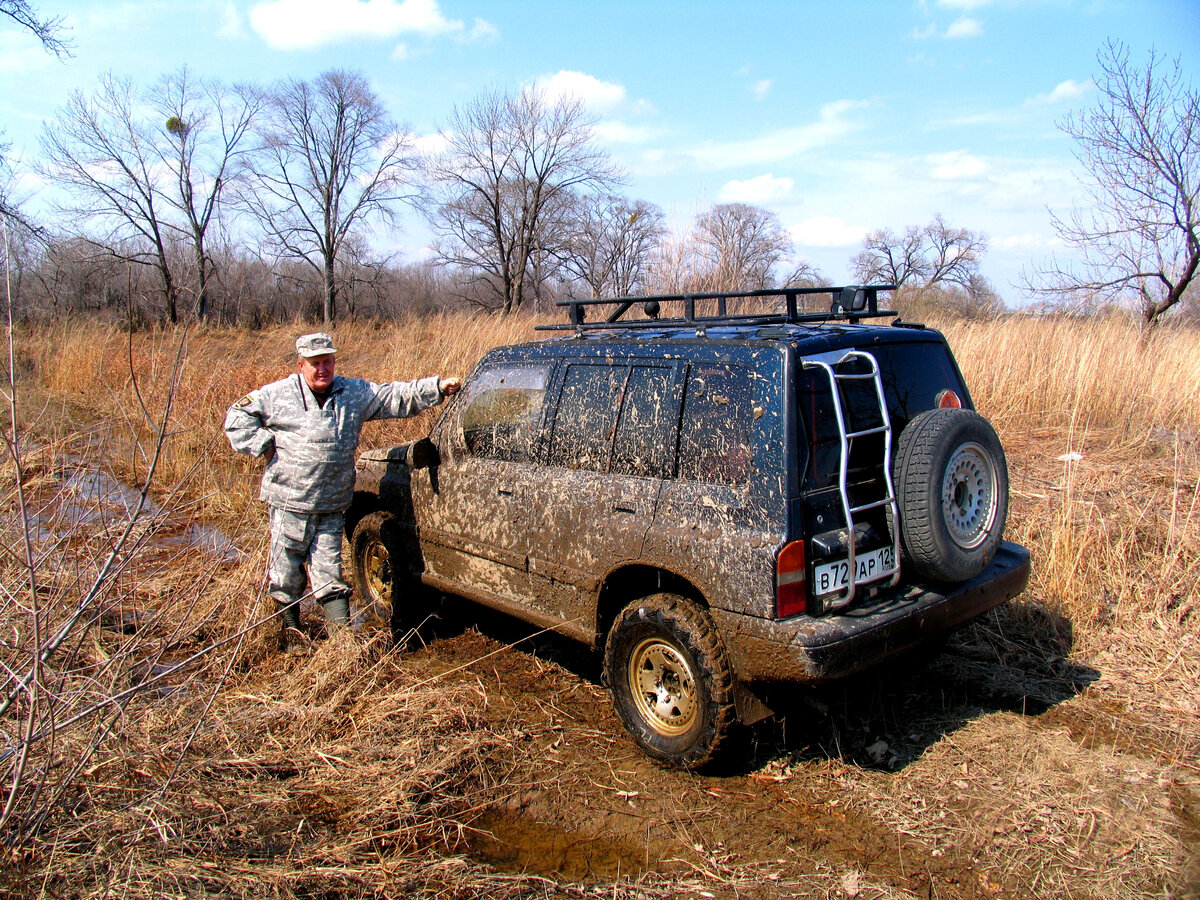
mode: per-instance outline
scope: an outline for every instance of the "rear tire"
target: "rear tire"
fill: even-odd
[[[974,411],[962,409],[935,409],[916,416],[900,435],[894,468],[903,556],[921,575],[938,582],[963,582],[978,575],[991,563],[1002,539],[1008,509],[1008,477],[1005,454],[991,423]]]
[[[670,594],[657,594],[632,603],[621,612],[609,633],[605,649],[605,677],[612,694],[615,708],[627,731],[645,753],[660,763],[675,768],[698,769],[715,760],[735,721],[732,674],[723,643],[707,611],[685,598]]]

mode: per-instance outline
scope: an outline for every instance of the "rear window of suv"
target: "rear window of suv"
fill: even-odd
[[[866,349],[877,359],[892,428],[893,450],[904,427],[918,414],[935,407],[939,393],[947,388],[955,390],[966,404],[969,397],[945,347],[941,343],[925,342],[877,344]],[[807,433],[805,439],[812,462],[807,488],[815,490],[837,485],[839,438],[828,377],[822,369],[802,369],[798,372],[797,389],[799,404]],[[874,388],[869,381],[843,382],[843,405],[848,431],[864,430],[881,424]],[[871,470],[882,453],[882,436],[873,436],[855,440],[849,462],[851,481],[856,470]],[[864,363],[852,361],[837,370],[846,373],[867,371]]]

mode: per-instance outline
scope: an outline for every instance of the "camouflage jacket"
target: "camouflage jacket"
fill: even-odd
[[[355,476],[354,457],[363,423],[374,419],[412,416],[443,401],[437,375],[416,381],[379,384],[336,375],[323,408],[299,373],[257,389],[236,402],[227,413],[223,428],[234,450],[242,454],[270,457],[261,484],[260,499],[271,506],[297,513],[333,512],[346,510],[352,500]]]

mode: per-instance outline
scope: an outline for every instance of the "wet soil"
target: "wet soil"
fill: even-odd
[[[821,689],[794,689],[774,699],[779,716],[738,734],[733,750],[715,772],[700,775],[663,769],[640,754],[623,732],[601,683],[598,657],[575,643],[531,630],[460,600],[446,598],[438,619],[425,627],[410,664],[476,684],[485,700],[480,711],[494,728],[520,731],[523,749],[502,802],[474,817],[460,851],[501,871],[531,873],[559,882],[593,882],[653,875],[699,877],[711,896],[767,897],[796,895],[964,897],[1031,896],[1196,896],[1198,745],[1164,741],[1102,691],[1103,673],[1081,662],[1065,663],[1061,647],[1048,646],[1040,657],[1002,658],[979,632],[964,632],[933,660],[903,660],[867,677]],[[1127,846],[1141,834],[1144,847]]]
[[[780,689],[768,699],[778,715],[738,734],[717,769],[700,774],[663,769],[640,753],[622,730],[602,682],[599,656],[578,644],[455,598],[440,597],[434,617],[408,639],[401,664],[421,676],[474,687],[475,714],[492,730],[514,738],[497,802],[458,814],[464,828],[442,850],[506,874],[536,876],[550,897],[559,889],[626,896],[783,897],[1157,897],[1200,898],[1200,723],[1187,709],[1167,717],[1132,703],[1122,675],[1072,647],[1071,627],[1027,597],[958,634],[933,658],[905,658],[837,686]],[[39,543],[52,544],[60,528],[105,527],[105,507],[115,522],[133,501],[121,489],[82,472],[66,476],[59,504],[37,521]],[[233,558],[232,542],[197,524],[164,516],[158,520],[142,564],[168,567],[180,550],[204,552],[216,565]],[[263,834],[289,833],[297,822],[322,822],[322,797],[293,794],[286,820],[263,824]],[[161,697],[188,689],[178,678],[164,678],[175,655],[151,659],[137,677],[157,680]],[[122,607],[99,623],[116,634],[136,633],[153,613]],[[388,626],[367,615],[357,625],[369,635]],[[320,640],[319,612],[305,609],[312,637]],[[270,777],[289,779],[296,772],[286,766]]]

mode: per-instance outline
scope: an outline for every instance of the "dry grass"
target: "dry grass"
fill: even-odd
[[[700,878],[686,872],[584,887],[498,874],[460,856],[475,813],[505,799],[514,769],[531,765],[519,722],[497,718],[481,685],[441,676],[433,665],[396,653],[372,636],[318,642],[311,658],[278,655],[261,592],[264,514],[256,499],[259,463],[231,454],[219,427],[227,406],[248,390],[293,371],[291,341],[303,327],[126,334],[88,324],[68,322],[17,336],[24,486],[49,533],[38,543],[41,600],[48,627],[60,622],[117,547],[121,563],[56,683],[63,718],[140,684],[122,708],[107,707],[36,750],[30,769],[45,774],[51,817],[4,869],[0,884],[19,895],[76,896],[479,896],[665,896],[715,886],[724,895],[790,893],[905,897],[903,886],[831,864],[801,882],[787,869],[746,860]],[[969,637],[986,679],[1013,669],[1013,659],[1034,657],[1050,682],[1083,665],[1100,673],[1094,687],[1065,704],[1059,726],[1043,727],[1007,713],[981,718],[935,745],[897,779],[838,766],[850,803],[932,852],[957,847],[1033,896],[1143,897],[1162,892],[1196,840],[1176,807],[1194,797],[1200,770],[1200,642],[1196,636],[1200,550],[1200,333],[1162,331],[1148,343],[1117,322],[1018,319],[943,325],[980,408],[1000,430],[1013,476],[1009,536],[1032,548],[1035,576],[1025,597],[977,626]],[[448,316],[387,326],[352,324],[337,328],[341,371],[379,379],[467,373],[490,346],[533,337],[529,321]],[[68,486],[82,458],[132,485],[144,478],[169,399],[169,434],[151,492],[164,511],[118,548],[122,511]],[[231,563],[156,539],[198,521],[221,527],[246,555]],[[369,425],[364,446],[412,437],[428,430],[428,413],[414,421]],[[0,566],[9,620],[21,610],[24,572],[11,552]],[[6,499],[4,542],[15,548],[20,531],[11,494]],[[163,667],[198,654],[185,673],[154,680]],[[71,526],[60,511],[78,506],[95,513]],[[119,623],[135,613],[148,622],[125,634]],[[962,896],[992,894],[984,880]],[[1098,726],[1101,711],[1122,724]]]

